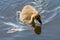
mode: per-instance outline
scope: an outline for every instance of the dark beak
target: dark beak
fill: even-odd
[[[38,21],[42,26],[42,22],[40,18],[39,17]]]

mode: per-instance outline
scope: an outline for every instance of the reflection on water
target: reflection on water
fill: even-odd
[[[4,39],[9,40],[7,39],[12,40],[18,40],[20,36],[20,39],[23,40],[26,38],[28,37],[28,39],[30,39],[31,40],[35,37],[36,39],[40,39],[38,38],[40,37],[36,38],[37,37],[32,35],[34,35],[33,31],[31,31],[32,27],[31,29],[30,25],[26,25],[19,21],[18,19],[18,15],[19,11],[21,12],[21,11],[24,6],[25,5],[29,4],[35,7],[36,9],[42,17],[42,21],[44,25],[45,24],[49,22],[55,18],[58,13],[60,13],[60,0],[42,0],[44,1],[38,0],[24,0],[26,1],[22,0],[0,0],[0,35],[3,35],[1,36],[0,37],[1,40],[6,40]],[[31,36],[32,37],[30,37],[27,36]],[[16,13],[17,11],[18,13]],[[20,33],[20,31],[21,31],[21,32]],[[12,34],[9,34],[10,33]],[[14,39],[15,38],[17,39]],[[24,38],[24,39],[23,39],[23,38]],[[26,40],[27,40],[27,39],[26,39]]]

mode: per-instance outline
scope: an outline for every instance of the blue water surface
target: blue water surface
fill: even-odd
[[[60,28],[59,30],[60,26],[59,28],[60,24],[59,26],[60,22],[60,17],[59,19],[60,15],[59,12],[60,14],[60,0],[0,0],[0,40],[60,40],[60,30],[59,32]],[[42,29],[42,33],[40,35],[36,35],[33,31],[30,25],[23,24],[23,23],[19,21],[18,17],[19,11],[20,13],[22,9],[25,5],[29,5],[28,4],[33,6],[39,13],[42,17],[43,26]]]

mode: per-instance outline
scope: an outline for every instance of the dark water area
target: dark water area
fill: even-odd
[[[59,15],[60,11],[60,0],[0,0],[0,40],[60,40],[60,13]],[[36,9],[39,13],[40,15],[41,13],[43,25],[42,28],[42,33],[40,35],[36,35],[33,31],[31,27],[28,25],[24,24],[18,20],[18,13],[21,12],[22,9],[25,5],[29,5],[27,4],[31,5],[36,8]]]

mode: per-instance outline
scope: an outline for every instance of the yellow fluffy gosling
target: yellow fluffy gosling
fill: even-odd
[[[19,18],[21,21],[27,24],[33,25],[32,26],[32,27],[35,33],[38,35],[41,33],[41,29],[42,22],[41,21],[41,17],[38,12],[37,10],[36,12],[36,9],[30,5],[25,5],[27,6],[23,6],[25,7],[23,8],[21,13],[18,15],[20,15]],[[34,23],[37,21],[41,24],[40,26],[39,26]]]

